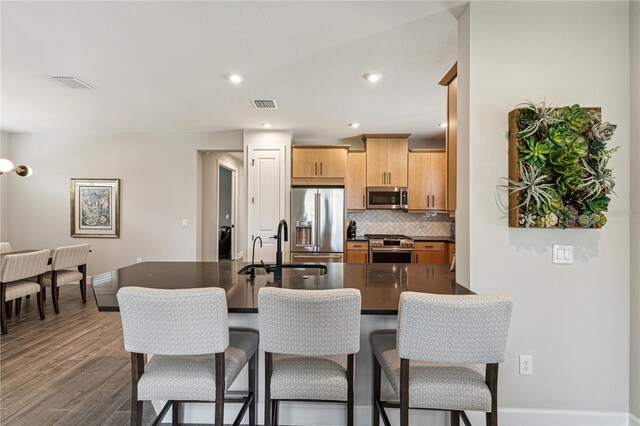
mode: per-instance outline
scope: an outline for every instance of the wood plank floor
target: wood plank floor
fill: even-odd
[[[40,321],[38,314],[36,297],[22,300],[22,313],[7,320],[8,334],[0,338],[0,424],[33,426],[56,425],[129,425],[130,375],[130,358],[123,345],[122,331],[119,313],[98,312],[90,286],[87,290],[87,304],[82,303],[77,284],[60,287],[60,314],[55,315],[49,293],[45,304],[46,320]],[[145,403],[144,423],[149,424],[155,414],[150,404]]]

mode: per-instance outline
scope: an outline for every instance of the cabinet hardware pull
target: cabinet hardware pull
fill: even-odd
[[[428,194],[427,197],[427,207],[430,207],[430,198]]]
[[[364,208],[365,206],[365,196],[363,193],[362,200],[363,198],[363,203],[362,204]]]
[[[432,206],[435,207],[435,195],[432,195]]]
[[[391,174],[392,173],[388,172],[388,184],[391,184]]]
[[[386,184],[386,172],[383,172],[383,184]]]
[[[320,175],[323,175],[323,162],[320,162]]]
[[[318,173],[318,166],[317,162],[313,163],[315,164],[314,169],[314,175],[317,175]]]

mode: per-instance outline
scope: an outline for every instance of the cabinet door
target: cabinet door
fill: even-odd
[[[367,156],[365,152],[348,152],[347,166],[345,188],[346,206],[347,210],[364,210],[366,207],[366,161]]]
[[[345,178],[347,158],[347,150],[343,148],[325,148],[317,150],[318,173],[318,177],[325,178],[338,178],[342,179]]]
[[[386,186],[399,187],[407,187],[407,172],[408,150],[408,138],[393,138],[388,140],[386,161],[387,159],[387,181]]]
[[[433,263],[431,259],[432,259],[431,252],[429,251],[414,251],[414,259],[415,259],[414,263],[423,264],[428,264]]]
[[[366,141],[366,186],[386,186],[387,160],[387,139],[381,138],[368,138]]]
[[[447,157],[446,153],[435,152],[429,154],[430,158],[429,177],[429,192],[431,199],[429,209],[438,210],[447,210]]]
[[[300,148],[294,147],[292,150],[292,178],[315,178],[318,174],[318,149]]]
[[[348,251],[347,252],[347,263],[367,263],[368,261],[368,251],[354,250],[350,250]]]
[[[430,164],[430,153],[412,152],[408,154],[408,210],[426,210],[428,206],[427,198],[430,197],[429,188],[428,176]]]
[[[444,250],[440,251],[434,251],[430,252],[431,254],[431,262],[429,263],[438,264],[442,264],[446,263],[446,254]]]

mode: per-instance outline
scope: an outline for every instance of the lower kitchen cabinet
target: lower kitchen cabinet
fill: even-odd
[[[455,255],[455,243],[449,243],[447,244],[448,250],[448,263],[451,264]]]
[[[346,248],[346,263],[368,263],[369,259],[368,242],[364,241],[347,241]]]
[[[414,263],[423,264],[442,264],[446,263],[447,259],[445,247],[445,242],[414,242]]]

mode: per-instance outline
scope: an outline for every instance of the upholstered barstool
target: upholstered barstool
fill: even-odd
[[[50,250],[47,249],[24,254],[6,255],[2,258],[0,266],[0,291],[1,295],[0,308],[1,328],[2,334],[7,334],[6,320],[7,316],[7,302],[15,300],[19,301],[21,297],[36,293],[38,294],[38,307],[41,320],[45,319],[43,295],[42,277],[45,272],[50,254]],[[18,306],[15,310],[19,311]],[[35,282],[32,280],[35,276]]]
[[[444,410],[451,412],[451,426],[459,425],[461,415],[466,425],[471,425],[464,410],[485,411],[487,425],[497,425],[497,389],[498,365],[504,358],[512,307],[509,297],[495,295],[439,295],[411,292],[403,292],[400,297],[397,334],[393,331],[373,332],[371,338],[373,351],[374,425],[378,426],[381,414],[385,425],[390,425],[385,408],[400,408],[400,426],[409,426],[409,408]],[[398,405],[380,399],[381,369],[385,374],[400,400]]]
[[[262,346],[265,351],[265,426],[278,425],[278,401],[297,400],[335,402],[347,403],[347,425],[353,425],[354,411],[353,385],[354,381],[354,354],[359,351],[361,298],[360,292],[355,289],[315,290],[299,290],[265,287],[260,290],[258,297],[259,325]]]
[[[8,242],[0,242],[0,254],[8,253],[13,251],[12,248],[11,244]]]
[[[135,287],[124,287],[118,291],[117,296],[122,319],[125,349],[131,353],[132,373],[131,425],[142,425],[142,401],[147,400],[168,400],[157,418],[158,424],[171,406],[173,410],[173,424],[179,424],[180,402],[215,402],[215,426],[223,426],[225,402],[238,402],[243,404],[234,424],[239,424],[248,408],[250,425],[256,425],[256,387],[258,334],[255,330],[229,330],[225,289],[218,288],[205,288],[178,290],[165,290]],[[225,393],[247,363],[249,367],[247,395],[240,399],[225,398]],[[144,354],[152,355],[145,366]]]
[[[86,303],[86,267],[87,259],[90,248],[90,244],[82,244],[78,245],[61,247],[55,249],[52,257],[51,270],[44,275],[43,281],[45,285],[50,285],[54,309],[56,314],[59,313],[59,287],[63,285],[79,282],[81,296],[83,303]]]

